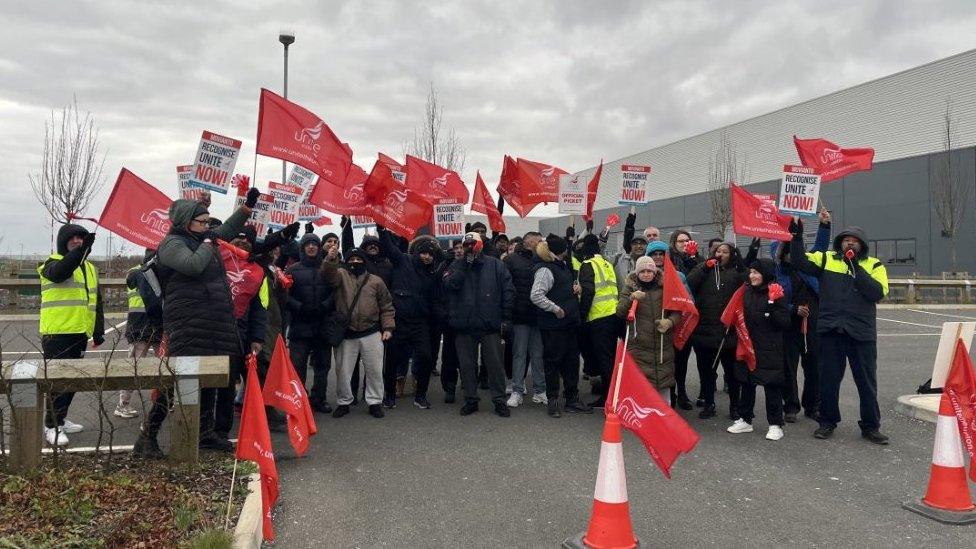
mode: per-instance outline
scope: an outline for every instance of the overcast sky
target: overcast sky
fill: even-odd
[[[292,29],[298,38],[290,51],[289,97],[324,118],[339,137],[353,145],[356,162],[369,171],[378,150],[402,159],[405,144],[422,118],[428,85],[433,81],[444,109],[444,124],[454,127],[468,154],[462,177],[472,186],[478,168],[493,192],[505,153],[554,164],[573,172],[634,153],[976,47],[976,9],[972,2],[762,2],[622,1],[444,2],[220,1],[135,3],[130,1],[6,2],[0,7],[0,118],[1,252],[49,251],[49,221],[29,189],[27,174],[39,166],[46,118],[77,96],[80,107],[96,117],[105,154],[105,187],[86,215],[97,217],[121,167],[127,167],[171,196],[176,196],[176,165],[191,162],[203,129],[244,140],[237,172],[252,172],[259,88],[281,91],[283,49],[276,39],[280,29]],[[280,161],[258,158],[257,184],[280,178]],[[221,218],[229,212],[231,200],[216,195],[212,212]]]

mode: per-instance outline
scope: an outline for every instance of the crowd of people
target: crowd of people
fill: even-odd
[[[817,423],[816,438],[829,439],[841,419],[838,403],[839,387],[849,362],[859,396],[861,434],[872,443],[885,444],[877,399],[875,304],[887,294],[886,268],[869,254],[866,234],[855,226],[831,238],[831,214],[821,211],[816,241],[806,250],[801,222],[793,221],[791,242],[772,242],[765,258],[758,238],[742,254],[735,244],[715,237],[702,250],[687,230],[675,230],[665,242],[655,226],[637,233],[635,209],[626,218],[622,251],[607,250],[609,228],[597,234],[590,223],[579,237],[570,226],[564,235],[529,232],[512,240],[477,223],[447,249],[428,234],[408,242],[379,225],[355,246],[351,222],[343,217],[341,234],[315,235],[312,225],[293,224],[260,238],[247,222],[259,193],[252,188],[242,206],[223,222],[210,217],[208,201],[175,200],[168,213],[173,226],[162,242],[128,273],[129,313],[125,332],[133,357],[145,357],[151,348],[160,356],[229,356],[230,381],[227,387],[200,390],[200,447],[228,451],[247,356],[254,353],[263,380],[279,333],[285,337],[293,364],[315,412],[341,419],[363,400],[368,413],[379,419],[410,395],[416,408],[430,409],[429,387],[438,376],[446,404],[456,403],[460,378],[460,415],[478,413],[483,390],[488,392],[493,413],[505,418],[530,400],[556,419],[564,413],[589,414],[606,403],[618,342],[622,340],[648,380],[676,410],[693,411],[703,420],[718,416],[718,364],[728,399],[729,433],[752,432],[757,386],[764,387],[768,440],[779,440],[800,412]],[[45,359],[82,357],[89,341],[103,343],[105,331],[96,269],[87,259],[95,236],[79,225],[67,224],[59,230],[57,252],[38,268],[42,283],[41,335]],[[665,309],[663,275],[670,261],[696,303],[700,318],[688,344],[676,349],[672,336],[682,317]],[[133,452],[148,459],[164,456],[155,438],[170,409],[173,389],[156,391]],[[50,445],[67,445],[67,435],[84,428],[66,419],[72,393],[49,395],[44,434]],[[722,321],[723,312],[742,286],[742,312],[755,355],[753,363],[737,357],[737,331]],[[138,416],[129,392],[121,392],[115,415],[126,418]],[[693,402],[686,384],[691,354],[697,365],[699,391]],[[335,360],[335,406],[329,403],[328,381]],[[268,408],[271,429],[283,430],[284,420]],[[581,390],[581,369],[593,396],[589,403]],[[625,321],[634,301],[637,305],[635,322]]]

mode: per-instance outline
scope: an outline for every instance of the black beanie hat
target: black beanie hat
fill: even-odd
[[[567,244],[564,238],[551,233],[546,237],[545,241],[550,251],[557,256],[560,256],[566,252],[567,248]]]

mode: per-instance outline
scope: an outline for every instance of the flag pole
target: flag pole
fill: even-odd
[[[659,358],[659,364],[663,364],[663,353],[664,337],[665,335],[662,331],[660,334]],[[662,322],[665,318],[665,310],[662,306],[661,315]]]
[[[238,459],[235,457],[234,465],[232,473],[232,477],[225,520],[225,530],[229,528],[230,516],[232,504],[233,494],[235,484],[236,480],[236,474],[238,463]]]
[[[618,401],[621,382],[623,365],[625,360],[629,338],[629,326],[625,331],[624,347],[621,353],[621,359],[619,363],[615,365],[616,371],[614,377],[616,378],[613,390],[613,397],[610,410],[614,412]],[[633,300],[627,318],[627,322],[634,322],[634,327],[636,331],[636,319],[635,317],[638,301]]]

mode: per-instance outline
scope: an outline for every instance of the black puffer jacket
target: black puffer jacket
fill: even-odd
[[[717,264],[710,269],[705,261],[694,267],[687,275],[687,283],[694,296],[695,303],[700,315],[699,323],[691,337],[691,344],[709,348],[735,348],[736,344],[735,330],[729,330],[726,336],[726,330],[720,319],[722,313],[735,292],[747,278],[747,274],[734,259],[726,269]]]
[[[201,235],[189,232],[186,227],[199,205],[195,200],[177,200],[170,207],[169,214],[172,224],[170,232],[161,242],[158,250],[160,283],[163,290],[164,309],[163,313],[164,333],[168,340],[168,352],[170,356],[239,356],[242,352],[242,345],[238,334],[230,291],[222,261],[215,244],[203,244]],[[218,237],[229,238],[241,232],[249,215],[240,209],[215,231]]]
[[[286,270],[293,280],[288,301],[288,308],[291,322],[288,334],[290,338],[313,338],[319,335],[323,319],[334,311],[334,297],[332,289],[320,275],[322,259],[320,255],[309,257],[304,252],[306,243],[320,241],[314,233],[306,233],[299,242],[299,262],[293,264]]]
[[[743,298],[746,325],[757,357],[757,367],[751,373],[744,362],[737,362],[733,373],[738,381],[762,385],[783,385],[785,381],[784,331],[790,327],[790,312],[784,295],[773,302],[769,301],[769,284],[775,280],[774,265],[771,259],[761,259],[753,264],[763,275],[763,283],[759,286],[747,286]]]
[[[427,322],[433,313],[431,305],[434,298],[434,291],[437,286],[436,272],[440,257],[440,250],[435,240],[428,236],[419,236],[410,246],[411,254],[404,253],[395,245],[388,230],[381,230],[379,237],[381,254],[387,258],[392,266],[392,280],[389,289],[392,296],[396,321],[398,326],[405,322]],[[419,256],[420,249],[431,252],[434,257],[431,265],[424,265]]]
[[[478,335],[500,333],[502,322],[511,320],[515,296],[510,274],[500,260],[489,256],[479,255],[471,265],[464,259],[455,260],[446,272],[444,285],[449,295],[449,325],[459,333]]]
[[[513,253],[507,255],[503,261],[510,273],[515,291],[515,300],[513,312],[513,320],[514,324],[535,325],[537,318],[537,309],[531,302],[530,297],[536,266],[534,251],[525,249],[520,242]]]

